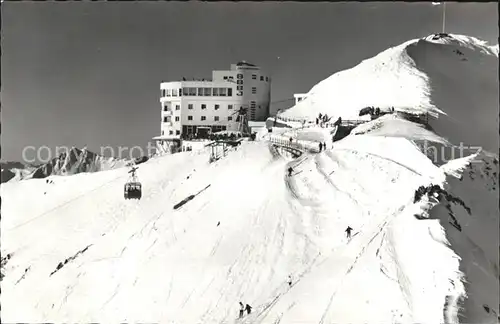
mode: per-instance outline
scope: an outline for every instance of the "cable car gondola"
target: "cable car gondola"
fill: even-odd
[[[137,179],[135,172],[137,169],[137,167],[134,167],[128,172],[131,173],[131,177],[128,182],[124,185],[124,198],[127,199],[141,199],[142,195],[142,185]]]

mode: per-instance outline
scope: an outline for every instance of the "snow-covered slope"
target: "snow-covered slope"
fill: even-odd
[[[430,181],[443,181],[444,174],[421,154],[417,147],[404,139],[353,136],[340,143],[334,150],[291,163],[299,173],[290,179],[285,176],[288,160],[274,156],[265,142],[247,142],[216,164],[207,164],[208,152],[189,152],[153,159],[141,165],[139,175],[144,187],[144,198],[139,201],[124,201],[122,187],[128,173],[123,169],[61,178],[51,189],[43,180],[9,183],[1,187],[3,196],[2,255],[9,255],[2,284],[3,319],[9,322],[72,321],[137,321],[156,322],[165,321],[217,323],[235,320],[239,300],[251,304],[255,311],[243,321],[250,323],[299,320],[311,322],[405,321],[430,323],[441,317],[445,294],[459,294],[461,285],[454,270],[458,268],[458,260],[451,258],[452,251],[434,240],[441,240],[438,222],[423,225],[421,232],[413,233],[418,239],[418,247],[409,237],[417,224],[412,215],[422,207],[412,203],[415,188]],[[171,206],[204,188],[212,185],[180,209],[174,211]],[[343,232],[348,224],[357,232],[348,245]],[[422,282],[437,282],[422,292],[419,288]],[[30,205],[20,203],[27,194],[31,197]],[[287,284],[288,274],[292,276],[292,287]],[[386,296],[380,298],[382,288]]]
[[[309,91],[307,97],[296,105],[280,114],[285,118],[307,118],[312,121],[319,113],[326,114],[336,120],[339,116],[345,119],[357,119],[361,109],[370,106],[385,108],[394,107],[400,110],[409,109],[423,111],[440,112],[433,106],[429,95],[431,90],[426,75],[417,68],[413,60],[406,52],[406,48],[419,40],[411,40],[400,45],[390,48],[374,57],[366,60],[351,69],[340,71],[320,82]]]
[[[461,323],[497,323],[500,319],[498,306],[500,302],[498,291],[500,274],[499,269],[499,217],[500,213],[498,201],[499,194],[498,183],[498,157],[494,158],[481,153],[470,163],[466,164],[464,172],[460,180],[449,175],[447,191],[458,200],[444,201],[430,211],[430,219],[440,219],[452,248],[461,258],[460,269],[465,275],[465,285],[468,297],[460,302],[462,310],[459,315]],[[451,167],[456,170],[456,165]]]

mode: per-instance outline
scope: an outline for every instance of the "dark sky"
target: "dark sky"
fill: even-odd
[[[54,155],[55,146],[82,147],[98,152],[101,146],[143,146],[160,132],[159,84],[162,80],[173,81],[186,77],[211,77],[212,69],[224,69],[242,59],[259,65],[273,77],[272,102],[291,98],[293,93],[306,92],[319,81],[338,71],[353,67],[361,61],[402,42],[442,31],[442,7],[424,3],[349,3],[175,2],[32,2],[2,3],[2,52],[1,63],[2,91],[2,160],[22,160],[22,149],[27,146],[48,146]],[[447,32],[474,36],[496,44],[498,40],[498,3],[448,3],[446,15]],[[288,102],[274,105],[274,109],[289,107],[293,102]],[[39,157],[46,159],[46,152]]]

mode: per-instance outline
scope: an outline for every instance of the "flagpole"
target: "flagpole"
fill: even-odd
[[[445,13],[446,7],[446,3],[444,0],[443,5],[443,18],[442,33],[445,33]]]

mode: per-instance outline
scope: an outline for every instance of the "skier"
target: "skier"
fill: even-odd
[[[292,284],[292,279],[290,274],[288,277],[288,282],[290,288]]]
[[[322,150],[322,148],[323,146],[321,142],[319,144],[319,152],[323,151]]]
[[[217,228],[220,224],[220,220],[217,224]]]
[[[240,318],[242,318],[244,313],[245,308],[241,301],[238,303],[240,304],[239,317]]]
[[[323,150],[326,150],[326,142],[323,142]]]
[[[290,167],[288,169],[288,176],[291,177],[292,175],[293,169],[294,168]]]
[[[247,314],[250,314],[251,312],[252,307],[248,304],[247,303],[245,309],[247,312]]]
[[[293,138],[291,137],[289,138],[290,146],[292,144],[293,140]]]
[[[345,231],[348,239],[352,238],[351,237],[351,231],[353,230],[349,225]]]
[[[319,119],[317,117],[316,119],[316,125],[320,124],[319,123]]]

